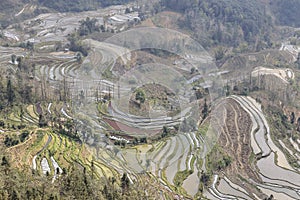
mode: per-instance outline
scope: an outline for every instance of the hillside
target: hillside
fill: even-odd
[[[273,0],[275,1],[270,1],[270,7],[273,13],[276,17],[276,20],[277,24],[286,26],[299,27],[300,27],[300,20],[299,22],[300,14],[299,10],[300,8],[300,1],[296,0]]]
[[[22,20],[30,18],[42,13],[55,12],[79,12],[83,11],[96,10],[97,8],[110,6],[113,5],[120,5],[132,2],[132,0],[111,0],[113,1],[107,0],[10,0],[6,1],[0,1],[0,24],[1,24],[0,28],[9,26],[11,23],[18,22],[22,21]]]
[[[23,5],[32,1],[33,0],[7,0],[5,1],[0,1],[0,6],[1,10],[0,8],[1,11],[6,11],[4,10],[9,11],[14,10]]]
[[[9,0],[5,1],[0,1],[0,28],[2,27],[6,27],[11,21],[11,20],[15,18],[15,16],[14,15],[18,13],[26,3],[27,3],[31,0]]]
[[[182,28],[188,28],[194,32],[194,36],[204,43],[206,43],[206,46],[211,46],[217,44],[222,44],[236,47],[245,42],[254,47],[252,48],[262,48],[258,45],[269,47],[270,43],[271,33],[273,29],[272,21],[270,16],[266,14],[264,4],[256,0],[246,1],[232,0],[234,1],[216,0],[193,1],[185,0],[186,1],[165,0],[162,5],[169,9],[184,13],[184,20],[181,22]],[[259,40],[264,44],[257,44]]]
[[[296,1],[258,0],[48,0],[9,0],[0,2],[0,148],[0,200],[37,199],[167,199],[253,200],[300,199],[300,32],[296,29],[298,13],[288,13],[288,5],[297,7]]]
[[[69,11],[75,12],[91,10],[95,10],[99,7],[105,7],[113,5],[119,5],[128,3],[133,0],[38,0],[39,5],[44,6],[57,11],[62,12],[71,12]]]

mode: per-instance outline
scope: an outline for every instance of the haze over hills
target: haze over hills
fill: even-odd
[[[300,8],[300,4],[298,0],[288,1],[264,1],[260,0],[242,1],[237,0],[231,1],[215,0],[209,1],[205,0],[199,1],[195,1],[185,0],[181,1],[169,0],[164,0],[160,2],[153,3],[154,9],[154,13],[166,9],[182,13],[184,16],[180,23],[185,28],[195,32],[194,37],[201,41],[203,45],[211,46],[217,43],[228,45],[237,46],[243,41],[257,45],[252,49],[259,48],[270,47],[274,24],[288,26],[299,27],[299,12],[296,11]],[[38,14],[51,11],[58,12],[75,12],[91,10],[112,5],[116,5],[124,3],[133,2],[129,0],[117,0],[113,1],[99,0],[95,0],[83,1],[79,0],[73,1],[60,0],[56,1],[32,0],[10,0],[1,2],[0,13],[2,13],[2,18],[0,14],[1,26],[7,26],[9,21],[21,20]],[[259,39],[266,42],[262,44],[257,42]],[[136,1],[140,4],[143,4],[143,1]],[[18,13],[24,8],[22,14]]]
[[[112,5],[116,5],[130,2],[130,0],[90,0],[86,1],[82,0],[78,0],[74,1],[70,0],[53,0],[48,1],[44,0],[10,0],[6,1],[0,1],[0,20],[2,27],[8,26],[10,22],[16,22],[16,20],[20,20],[35,16],[42,13],[49,12],[77,12],[90,10],[94,10],[101,7],[106,7]],[[22,15],[18,12],[22,11]]]
[[[96,9],[100,7],[105,7],[113,5],[117,5],[128,4],[126,3],[133,1],[131,0],[86,0],[88,1],[80,0],[71,1],[61,0],[38,0],[38,5],[47,7],[60,12],[72,12],[70,11],[76,12],[81,11],[92,10]]]

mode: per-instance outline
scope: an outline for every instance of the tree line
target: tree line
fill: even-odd
[[[175,10],[184,14],[184,18],[180,24],[183,28],[191,29],[194,33],[194,37],[201,41],[204,46],[224,45],[237,47],[241,44],[245,42],[249,45],[255,44],[257,46],[258,41],[263,41],[265,46],[270,46],[271,44],[270,38],[273,27],[271,17],[265,12],[266,6],[257,0],[244,1],[234,0],[230,1],[220,0],[184,0],[180,1],[176,0],[162,0],[161,5],[167,9]]]

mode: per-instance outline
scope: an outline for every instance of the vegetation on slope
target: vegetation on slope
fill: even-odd
[[[204,43],[208,46],[216,44],[223,44],[229,46],[237,47],[244,42],[248,43],[248,45],[252,45],[255,50],[264,46],[271,46],[270,38],[270,34],[272,27],[271,17],[266,14],[263,4],[262,4],[256,0],[246,1],[241,1],[235,0],[231,1],[219,0],[210,0],[196,1],[186,0],[182,1],[168,0],[164,0],[163,5],[170,9],[184,13],[184,19],[182,22],[182,28],[189,28],[194,32],[194,36]],[[262,45],[257,41],[265,41]]]
[[[299,10],[300,8],[300,1],[296,0],[274,0],[270,1],[270,7],[272,11],[276,18],[277,23],[281,25],[296,27],[300,27],[300,20],[299,22],[300,14]]]
[[[12,167],[11,166],[9,157],[5,156],[1,156],[0,165],[0,174],[1,178],[0,183],[1,188],[0,193],[1,199],[7,200],[10,199],[16,200],[23,199],[47,199],[51,200],[58,199],[132,199],[138,199],[142,197],[146,197],[144,190],[130,184],[126,174],[121,177],[114,177],[107,179],[97,179],[93,177],[92,173],[87,171],[86,168],[81,169],[75,166],[70,168],[68,173],[63,172],[55,182],[51,183],[52,177],[50,176],[43,177],[37,174],[33,174],[29,175],[26,170],[17,169]]]
[[[46,133],[53,138],[48,150],[49,154],[43,153],[48,160],[50,155],[57,155],[61,147],[67,150],[62,154],[63,159],[58,162],[74,163],[54,184],[47,187],[51,179],[47,176],[39,176],[39,174],[31,174],[30,168],[22,169],[13,168],[10,159],[0,150],[0,164],[0,174],[3,178],[0,182],[1,188],[0,195],[7,199],[30,199],[34,198],[41,199],[71,198],[84,199],[119,199],[128,198],[135,199],[153,195],[153,194],[146,195],[145,188],[129,184],[129,178],[124,174],[122,178],[110,178],[104,177],[95,179],[93,175],[93,164],[88,163],[90,157],[80,154],[82,150],[76,147],[75,143],[80,140],[77,134],[77,128],[71,120],[64,121],[59,119],[60,115],[48,116],[45,110],[34,114],[34,109],[28,109],[29,105],[35,105],[39,102],[45,103],[52,100],[46,86],[46,80],[35,82],[35,65],[24,58],[12,56],[11,61],[11,68],[16,67],[16,73],[8,75],[6,78],[0,79],[0,113],[2,111],[5,120],[10,120],[9,125],[6,121],[0,126],[10,131],[14,129],[16,124],[19,130],[25,129],[20,127],[24,121],[29,120],[24,124],[33,124],[42,128],[51,127],[53,132]],[[204,41],[207,46],[219,45],[238,48],[244,45],[248,46],[257,51],[271,46],[270,33],[272,29],[270,16],[266,14],[263,4],[259,4],[257,0],[242,2],[236,0],[230,1],[222,0],[184,1],[165,0],[160,5],[155,4],[157,13],[163,6],[182,13],[184,17],[181,25],[184,29],[188,28],[193,31],[198,39]],[[201,182],[209,187],[211,175],[216,172],[228,170],[236,165],[235,157],[230,157],[228,151],[222,150],[221,145],[215,147],[208,156],[207,160],[208,173],[201,173]],[[79,11],[95,9],[99,6],[108,6],[113,4],[126,3],[130,0],[108,1],[91,0],[87,1],[48,1],[38,0],[42,5],[58,11]],[[69,36],[70,50],[79,51],[85,56],[89,51],[88,47],[80,42],[80,36],[87,36],[95,32],[99,32],[101,28],[96,25],[96,20],[87,18],[81,22],[78,32]],[[26,129],[20,135],[12,134],[4,138],[4,144],[8,148],[13,147],[30,140],[29,133]],[[279,125],[278,129],[282,132],[290,128],[286,117],[274,109],[275,125]],[[181,186],[183,182],[193,171],[188,169],[177,173],[174,179],[175,186]],[[231,92],[245,94],[250,91],[249,83],[247,87],[236,87],[231,91],[228,85],[228,96]],[[135,99],[140,104],[145,102],[145,94],[136,91]],[[288,20],[296,16],[286,15],[288,19],[281,19],[283,24],[289,24],[296,27],[296,22]],[[216,53],[216,60],[222,59],[225,50],[221,48]],[[167,107],[165,94],[158,93],[162,98],[163,106]],[[206,117],[209,111],[205,102],[202,114]],[[171,131],[164,127],[163,134],[167,137]],[[58,140],[65,141],[67,145],[58,145]],[[68,101],[67,94],[59,100]],[[65,137],[71,138],[72,142],[65,140]],[[160,54],[162,51],[157,51],[152,54]],[[100,167],[104,174],[107,171]],[[182,125],[188,124],[185,120]],[[243,156],[244,160],[249,157]],[[70,154],[70,150],[75,152]],[[100,164],[95,162],[95,166]],[[159,187],[156,183],[154,187]],[[29,50],[34,51],[33,47]],[[81,165],[77,168],[76,164]]]

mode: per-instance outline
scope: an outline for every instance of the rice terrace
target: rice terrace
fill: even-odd
[[[273,200],[300,199],[300,43],[299,14],[286,8],[300,8],[300,4],[295,1],[276,1],[251,0],[246,2],[217,0],[178,1],[172,0],[113,0],[68,1],[64,0],[9,0],[0,4],[0,117],[0,199],[156,199]]]

